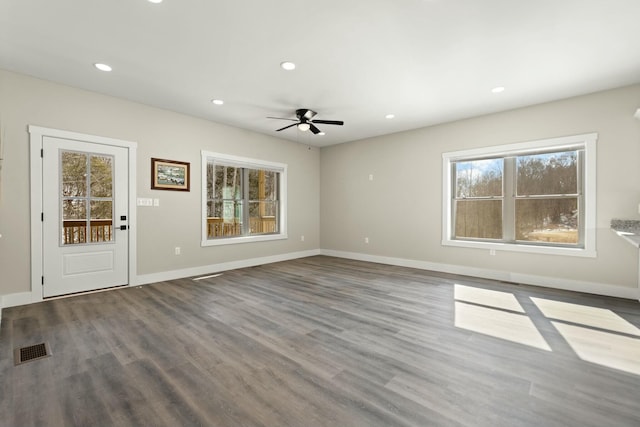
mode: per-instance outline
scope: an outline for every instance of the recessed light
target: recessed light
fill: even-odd
[[[112,67],[106,64],[102,63],[95,63],[94,66],[99,70],[103,71],[108,72],[112,71]]]
[[[317,134],[317,135],[322,136],[326,135],[325,132],[322,131]]]
[[[211,102],[216,105],[223,105],[224,103],[224,101],[220,99],[212,99]]]
[[[157,4],[162,2],[164,0],[148,0],[149,2]]]
[[[281,68],[288,71],[294,70],[296,67],[295,63],[287,61],[280,63]]]
[[[385,115],[386,120],[387,119],[391,119],[395,118],[395,115],[393,114],[389,114]]]
[[[492,94],[493,93],[500,93],[504,91],[506,87],[498,86],[491,89]]]

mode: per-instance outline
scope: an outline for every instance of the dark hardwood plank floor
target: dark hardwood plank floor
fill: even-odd
[[[226,272],[220,276],[198,281],[187,279],[59,299],[4,310],[0,338],[0,426],[422,426],[640,426],[640,302],[629,301],[320,256]],[[52,356],[17,366],[13,365],[13,349],[45,341],[50,345]]]

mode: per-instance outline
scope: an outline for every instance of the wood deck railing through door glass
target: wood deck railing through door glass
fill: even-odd
[[[63,244],[97,243],[98,242],[109,242],[113,240],[113,233],[112,220],[108,219],[100,219],[98,220],[91,220],[87,231],[87,221],[81,220],[67,220],[63,221]]]

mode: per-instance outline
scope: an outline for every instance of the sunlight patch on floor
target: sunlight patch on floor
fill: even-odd
[[[594,327],[631,335],[640,336],[640,329],[610,310],[594,307],[539,298],[531,297],[531,299],[540,310],[547,318],[560,320],[581,325]]]
[[[525,311],[512,293],[492,290],[456,284],[454,286],[454,296],[455,300],[468,302],[517,312],[524,313]]]
[[[579,357],[583,360],[611,368],[620,370],[634,374],[640,375],[640,339],[568,324],[557,322],[551,322]]]
[[[550,347],[529,317],[522,315],[457,301],[455,303],[455,326],[461,328],[517,343],[548,351],[552,351]]]

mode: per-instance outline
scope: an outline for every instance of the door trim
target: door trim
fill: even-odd
[[[128,207],[129,217],[128,282],[129,286],[135,286],[137,282],[137,240],[136,235],[137,231],[136,222],[137,217],[136,206],[136,167],[137,143],[128,141],[43,127],[29,125],[28,130],[30,137],[30,208],[31,238],[31,302],[38,302],[43,300],[42,278],[43,274],[43,224],[41,218],[43,210],[43,165],[41,153],[44,137],[50,137],[67,139],[126,148],[128,152],[128,170],[129,190]]]

